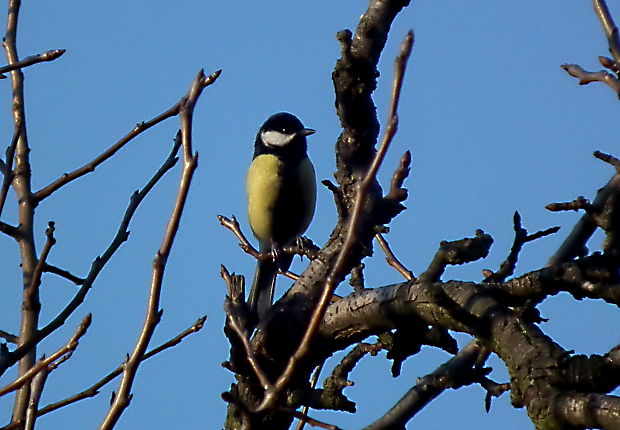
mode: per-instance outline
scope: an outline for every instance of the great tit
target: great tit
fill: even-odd
[[[283,247],[291,244],[306,231],[314,214],[316,201],[316,184],[314,168],[307,154],[307,142],[306,137],[314,133],[313,129],[305,128],[300,120],[290,113],[280,112],[269,117],[259,129],[255,141],[253,159],[247,174],[246,185],[249,223],[263,253],[273,252],[274,259],[258,261],[252,286],[248,300],[249,308],[260,320],[272,303],[275,286],[275,280],[278,270],[287,271],[292,261],[293,256],[282,252]]]

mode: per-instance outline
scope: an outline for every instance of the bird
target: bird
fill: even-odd
[[[246,182],[248,218],[252,232],[258,240],[260,253],[272,253],[273,259],[258,260],[254,277],[248,300],[250,310],[259,320],[263,318],[273,301],[276,277],[278,270],[287,271],[293,259],[293,255],[283,253],[282,249],[296,241],[307,229],[314,215],[316,203],[316,183],[314,167],[307,154],[307,141],[306,137],[315,133],[314,129],[306,128],[296,116],[287,112],[280,112],[272,115],[262,124],[256,136],[253,158],[247,173]]]

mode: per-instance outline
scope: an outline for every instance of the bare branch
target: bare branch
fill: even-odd
[[[60,359],[64,356],[73,352],[77,347],[79,343],[79,339],[85,334],[92,321],[92,315],[88,314],[82,321],[67,344],[48,357],[45,357],[40,360],[25,373],[13,382],[2,388],[0,388],[0,397],[20,388],[34,378],[42,369],[46,368],[56,361]]]
[[[4,340],[9,343],[17,344],[19,340],[18,336],[15,335],[7,332],[3,330],[0,330],[0,338],[6,339]]]
[[[48,257],[52,247],[55,245],[56,241],[54,234],[55,228],[55,224],[52,220],[48,222],[48,227],[45,232],[47,239],[38,262],[35,268],[32,279],[30,289],[30,293],[38,289],[41,283],[41,279],[44,269],[46,262],[47,257]]]
[[[51,273],[66,279],[73,283],[77,285],[84,285],[85,279],[72,274],[68,271],[57,267],[48,263],[45,263],[44,268],[44,272]]]
[[[262,253],[252,246],[241,230],[240,226],[234,214],[230,219],[222,215],[217,215],[218,220],[220,221],[221,225],[229,229],[235,236],[239,241],[239,245],[243,251],[249,254],[258,260],[264,260],[273,258],[270,253]]]
[[[15,174],[13,170],[13,165],[17,143],[21,134],[22,127],[21,120],[16,120],[12,139],[10,144],[6,151],[6,157],[3,168],[3,181],[0,190],[0,216],[1,216],[6,200],[9,188],[14,178]]]
[[[605,0],[593,0],[594,9],[601,23],[608,40],[609,50],[616,62],[620,62],[620,39],[617,27],[609,10]]]
[[[135,137],[157,124],[180,113],[183,99],[164,112],[145,122],[138,123],[131,131],[100,155],[88,163],[77,169],[69,173],[65,173],[55,181],[45,187],[34,193],[34,200],[38,203],[46,198],[60,188],[72,181],[86,174],[93,172],[97,166],[106,161]],[[213,78],[209,77],[213,82],[222,71],[218,71],[213,74]]]
[[[18,348],[10,353],[0,357],[0,374],[31,350],[34,345],[61,326],[83,301],[101,271],[119,248],[127,239],[129,234],[128,229],[131,220],[141,202],[168,170],[174,166],[177,160],[176,155],[180,147],[180,140],[174,144],[171,152],[160,168],[141,190],[136,192],[132,195],[128,206],[115,237],[103,254],[95,259],[86,278],[73,298],[57,316],[45,326],[37,331],[33,337],[27,342],[22,342]]]
[[[324,364],[321,364],[316,367],[312,376],[310,380],[310,388],[315,388],[319,378],[321,372]],[[304,419],[299,418],[298,424],[295,430],[303,430],[305,426],[306,422]],[[305,406],[301,408],[301,413],[304,417],[308,416],[309,407]]]
[[[597,393],[566,392],[553,397],[552,402],[554,411],[563,418],[563,422],[571,424],[577,428],[586,428],[618,429],[618,410],[620,410],[620,397],[616,396]]]
[[[297,419],[303,422],[307,422],[309,424],[314,427],[318,427],[323,428],[329,430],[341,430],[341,428],[337,426],[326,423],[316,419],[312,418],[301,412],[287,408],[281,407],[277,407],[278,410],[287,413],[291,415]]]
[[[42,62],[47,62],[52,61],[58,58],[65,53],[66,49],[57,49],[55,50],[50,50],[40,54],[27,57],[22,60],[15,63],[0,67],[0,79],[7,78],[1,74],[3,74],[17,69],[28,67],[28,66]]]
[[[518,211],[514,212],[513,220],[515,235],[510,252],[505,261],[501,263],[500,268],[497,272],[494,273],[487,271],[484,282],[504,282],[508,277],[513,275],[515,270],[519,255],[524,244],[557,232],[561,228],[556,226],[545,230],[538,231],[530,235],[527,230],[521,226],[521,217]]]
[[[1,221],[0,222],[0,232],[17,240],[21,239],[21,230],[18,228],[10,225]]]
[[[421,280],[432,282],[439,280],[448,265],[459,265],[478,260],[486,257],[493,242],[492,236],[479,229],[476,232],[475,237],[465,238],[453,241],[442,241],[439,248],[434,257],[427,270],[418,277]]]
[[[157,252],[153,262],[153,272],[146,318],[138,340],[134,349],[130,355],[125,366],[119,388],[107,414],[100,427],[101,430],[108,430],[113,428],[131,400],[130,391],[143,355],[161,318],[159,303],[166,263],[176,236],[194,172],[197,166],[198,155],[192,152],[192,120],[194,107],[204,88],[214,82],[219,75],[219,71],[206,78],[202,69],[193,81],[189,91],[179,102],[179,112],[181,124],[181,137],[183,153],[183,168],[177,196],[173,210],[167,225],[162,244]]]
[[[50,371],[51,365],[42,369],[33,379],[31,383],[31,396],[26,413],[24,430],[34,430],[37,417],[37,411],[39,402],[48,376]],[[68,359],[69,354],[62,357],[59,361]]]
[[[21,258],[21,264],[23,288],[21,321],[19,338],[20,348],[27,344],[31,344],[21,356],[19,363],[18,375],[23,377],[36,362],[36,351],[34,338],[36,337],[40,314],[40,307],[38,289],[31,289],[33,275],[37,262],[37,256],[34,238],[34,212],[36,205],[32,197],[31,178],[31,168],[29,156],[30,150],[27,137],[24,90],[24,76],[20,68],[11,71],[13,134],[13,141],[7,155],[14,150],[14,170],[12,178],[9,167],[11,162],[7,159],[4,180],[4,184],[12,183],[19,203],[18,218],[20,233],[19,243]],[[5,35],[3,41],[3,47],[5,51],[8,65],[12,66],[20,62],[16,44],[18,20],[21,4],[21,0],[9,0]],[[13,411],[13,420],[20,420],[24,418],[30,398],[29,385],[24,385],[15,396]],[[0,204],[4,205],[6,194],[6,184],[0,190]]]
[[[396,59],[392,95],[387,127],[382,141],[370,167],[359,185],[355,205],[349,222],[345,241],[339,254],[334,264],[326,278],[324,288],[313,312],[310,322],[296,351],[289,359],[285,369],[273,386],[266,390],[264,398],[257,411],[265,410],[273,405],[290,380],[297,365],[308,352],[310,344],[318,329],[335,289],[343,277],[343,271],[350,252],[357,241],[357,230],[361,220],[362,212],[367,194],[376,177],[377,172],[383,160],[391,142],[397,130],[398,119],[397,108],[407,63],[413,44],[413,33],[411,30],[402,42],[400,52]]]
[[[615,168],[617,173],[620,173],[620,159],[612,155],[604,153],[600,151],[595,151],[593,155],[597,158],[609,164]]]
[[[620,98],[620,80],[607,71],[601,70],[597,72],[591,72],[584,69],[580,66],[576,64],[563,64],[561,67],[572,76],[578,78],[580,85],[586,85],[593,82],[601,82],[609,86]]]
[[[413,273],[404,266],[397,258],[392,251],[389,245],[381,233],[377,233],[375,237],[376,237],[377,241],[384,252],[386,256],[386,260],[389,265],[394,268],[407,280],[412,281],[416,279]]]
[[[419,379],[416,385],[407,392],[387,413],[372,424],[364,428],[364,430],[404,429],[406,423],[426,405],[444,391],[449,388],[459,387],[450,383],[467,373],[472,372],[472,367],[476,365],[482,346],[477,340],[471,342],[456,355],[438,368],[434,372]]]
[[[88,388],[77,394],[56,402],[47,405],[37,411],[37,416],[41,416],[84,399],[96,396],[101,388],[121,374],[124,368],[124,364],[122,364],[99,381]],[[206,320],[206,316],[200,318],[190,327],[173,338],[144,354],[142,362],[165,350],[175,346],[182,342],[186,337],[201,330],[204,326]],[[0,428],[0,430],[6,430],[15,429],[21,426],[21,422],[15,422],[4,427]]]
[[[243,298],[241,294],[233,294],[234,289],[232,278],[230,274],[226,268],[222,265],[220,274],[226,282],[229,293],[226,299],[225,308],[227,317],[226,322],[228,327],[232,329],[241,343],[244,349],[246,358],[251,367],[263,388],[267,389],[271,384],[265,373],[262,369],[251,345],[248,337],[248,333],[244,326],[246,323],[245,319],[246,315],[239,315],[234,313],[232,304],[233,300],[238,301]]]
[[[560,263],[569,261],[576,257],[587,255],[586,243],[595,231],[598,225],[595,218],[589,213],[599,213],[605,206],[610,198],[618,193],[620,189],[620,174],[616,173],[604,187],[599,190],[591,206],[591,211],[580,218],[569,235],[564,241],[560,247],[547,263],[548,267]]]

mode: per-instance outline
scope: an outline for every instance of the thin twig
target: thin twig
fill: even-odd
[[[329,430],[341,430],[341,428],[310,417],[306,415],[301,412],[284,407],[278,406],[277,408],[279,411],[287,413],[291,415],[295,418],[303,422],[307,422],[309,424],[314,427],[318,427],[323,428]]]
[[[397,108],[407,63],[413,44],[413,34],[411,30],[402,41],[399,55],[396,59],[391,102],[388,120],[388,125],[378,150],[365,176],[359,184],[355,203],[349,223],[345,241],[334,264],[326,278],[323,290],[314,310],[308,326],[300,343],[295,352],[289,359],[286,367],[274,385],[266,390],[264,398],[256,411],[262,411],[274,405],[280,394],[288,384],[295,371],[296,366],[308,352],[312,341],[319,327],[335,289],[343,277],[343,271],[350,253],[356,242],[358,228],[360,224],[366,196],[376,177],[377,172],[393,139],[397,130],[398,121]]]
[[[372,424],[364,428],[364,430],[371,430],[404,429],[407,422],[419,411],[442,392],[451,386],[446,383],[446,379],[458,378],[458,375],[471,371],[472,367],[476,365],[482,346],[477,340],[473,340],[456,355],[433,372],[419,379],[416,385],[412,388],[385,414]]]
[[[310,383],[310,388],[315,388],[318,382],[320,374],[324,365],[324,361],[316,367],[311,378]],[[296,430],[303,430],[307,421],[299,418]],[[303,406],[301,410],[302,416],[306,417],[308,416],[309,406]]]
[[[77,285],[84,285],[85,279],[77,276],[66,270],[57,267],[46,262],[43,269],[44,272],[54,274],[70,281]]]
[[[207,78],[201,70],[193,81],[189,91],[179,102],[179,113],[181,125],[181,136],[183,155],[183,167],[177,195],[173,210],[167,225],[162,244],[157,252],[153,262],[153,272],[146,317],[143,327],[138,340],[124,367],[123,374],[117,393],[101,425],[99,430],[109,430],[113,428],[131,400],[131,388],[140,364],[156,327],[160,321],[162,312],[159,308],[160,297],[167,260],[176,236],[194,172],[197,166],[198,154],[192,151],[192,118],[195,105],[205,87],[214,83],[220,73],[216,72]]]
[[[560,66],[570,75],[579,79],[579,85],[586,85],[593,82],[601,82],[607,85],[620,96],[620,80],[610,73],[606,71],[602,70],[595,72],[588,71],[576,64],[564,64]]]
[[[6,157],[4,165],[4,174],[2,186],[0,190],[0,216],[1,216],[6,200],[9,188],[14,178],[15,174],[13,170],[13,166],[15,151],[21,132],[21,123],[16,121],[12,138],[10,144],[6,151]]]
[[[0,67],[0,79],[7,78],[1,74],[9,72],[13,70],[24,68],[29,66],[35,64],[42,62],[47,62],[52,61],[58,58],[65,53],[66,49],[57,49],[55,50],[50,50],[40,54],[36,55],[29,56],[15,63]]]
[[[378,243],[384,252],[386,256],[386,260],[389,265],[397,270],[405,279],[409,281],[413,281],[416,279],[413,273],[404,266],[397,258],[392,251],[389,245],[381,233],[377,233],[375,237],[376,237]]]
[[[620,159],[610,154],[604,153],[600,151],[596,150],[598,151],[594,151],[593,155],[597,158],[609,164],[615,168],[617,173],[620,173]]]
[[[45,357],[40,360],[25,373],[11,383],[0,389],[0,397],[20,388],[34,378],[36,374],[64,356],[73,352],[77,347],[80,339],[86,332],[92,321],[92,315],[88,314],[82,321],[69,341],[64,346],[48,357]]]
[[[52,247],[55,245],[56,241],[54,234],[55,228],[55,224],[52,220],[48,222],[48,227],[45,232],[47,239],[38,262],[35,268],[32,279],[30,288],[31,292],[38,289],[41,283],[41,278],[43,273],[47,258],[48,257]]]
[[[3,330],[0,330],[0,338],[3,338],[6,342],[10,343],[17,344],[19,340],[18,336],[15,335],[7,332]]]
[[[73,171],[62,175],[55,181],[45,187],[34,193],[34,198],[37,203],[46,198],[61,187],[78,178],[94,171],[96,167],[111,157],[119,150],[138,135],[159,123],[180,113],[183,98],[181,100],[164,112],[147,121],[139,123],[127,134],[104,152],[88,163]],[[212,76],[217,75],[213,80],[217,79],[221,71],[217,71]]]
[[[564,241],[553,256],[546,262],[548,267],[572,260],[573,258],[585,255],[587,253],[586,244],[597,228],[596,220],[588,212],[580,218]],[[620,186],[620,174],[616,173],[604,187],[599,190],[592,204],[592,210],[597,214],[606,204],[610,197],[616,195]]]
[[[558,226],[538,231],[530,235],[527,230],[522,227],[521,217],[518,211],[515,211],[513,218],[513,226],[515,234],[512,246],[508,256],[501,264],[500,268],[497,272],[485,271],[485,283],[496,282],[503,282],[509,277],[513,275],[518,261],[519,255],[523,247],[527,243],[557,232],[561,228]]]
[[[258,379],[262,387],[266,389],[271,385],[271,383],[260,365],[250,342],[246,331],[239,323],[238,319],[227,310],[227,325],[235,332],[245,351],[247,360]],[[225,280],[229,291],[232,291],[233,284],[231,275],[223,265],[220,272],[221,277]]]
[[[37,411],[37,416],[41,416],[84,399],[96,396],[101,388],[113,380],[122,373],[124,367],[124,363],[91,386],[77,394],[47,405]],[[144,354],[142,362],[161,352],[177,345],[186,337],[201,330],[204,326],[206,320],[206,316],[200,318],[190,327],[173,338]],[[20,427],[21,422],[16,422],[0,428],[0,430],[10,430]]]
[[[1,221],[0,222],[0,232],[9,236],[17,240],[19,240],[20,239],[22,235],[22,231],[18,228]]]
[[[26,413],[24,430],[34,430],[37,417],[37,411],[39,402],[48,376],[51,371],[51,366],[47,366],[40,371],[33,379],[30,385],[31,389],[31,396]],[[60,359],[62,360],[67,359],[71,354],[66,354]]]
[[[216,215],[222,226],[223,226],[230,230],[240,242],[239,245],[242,249],[244,251],[259,260],[263,260],[268,258],[272,258],[270,252],[269,254],[265,253],[265,255],[252,246],[241,230],[240,226],[234,214],[230,219],[222,215]]]
[[[73,298],[57,316],[45,326],[36,332],[35,336],[30,338],[28,342],[22,342],[18,348],[8,354],[0,356],[0,375],[22,357],[37,343],[59,328],[83,301],[101,271],[119,248],[127,239],[129,234],[128,229],[131,220],[140,204],[166,172],[172,168],[177,162],[176,155],[180,147],[180,142],[175,142],[171,152],[160,168],[141,190],[136,192],[132,195],[128,206],[115,236],[103,254],[95,259],[87,276],[82,285]]]

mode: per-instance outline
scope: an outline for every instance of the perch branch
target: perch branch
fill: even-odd
[[[411,30],[404,39],[401,45],[400,52],[395,62],[395,70],[390,108],[387,127],[379,148],[368,171],[359,185],[356,200],[349,223],[345,241],[333,266],[326,278],[324,289],[314,310],[309,324],[297,349],[288,361],[287,366],[274,385],[266,390],[264,398],[257,411],[265,410],[273,405],[290,380],[294,373],[296,366],[309,351],[310,344],[318,329],[335,289],[343,276],[343,271],[350,252],[357,240],[357,229],[360,223],[366,196],[376,177],[377,172],[394,137],[397,130],[398,122],[397,109],[408,59],[411,53],[413,42],[413,33]]]

